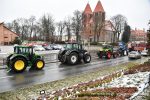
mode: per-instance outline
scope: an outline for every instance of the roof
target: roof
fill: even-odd
[[[146,33],[144,30],[135,29],[137,30],[131,30],[131,34],[138,36],[142,36],[147,34]]]
[[[85,14],[92,14],[92,11],[90,6],[88,2],[87,4],[84,11]]]
[[[105,12],[101,3],[100,0],[99,0],[95,8],[94,12]]]
[[[20,36],[18,34],[11,30],[7,27],[5,26],[3,22],[1,23],[0,24],[1,25],[3,25],[3,27],[10,31],[18,36]]]

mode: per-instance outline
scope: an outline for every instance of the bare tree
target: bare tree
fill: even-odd
[[[72,29],[74,33],[76,36],[76,41],[79,42],[80,41],[79,34],[82,28],[82,13],[80,11],[76,10],[75,12],[74,10],[74,16],[72,18]]]
[[[111,20],[113,24],[115,29],[114,36],[115,38],[117,32],[117,38],[119,42],[120,35],[124,30],[124,26],[127,21],[127,18],[124,16],[120,14],[116,15],[111,18]]]
[[[34,24],[33,33],[33,40],[37,41],[38,40],[43,40],[41,39],[42,35],[41,33],[42,33],[41,29],[42,30],[38,22],[36,22],[35,26]]]
[[[61,21],[57,23],[58,31],[58,32],[60,36],[59,41],[62,41],[62,38],[63,32],[65,28],[65,26],[64,22]]]
[[[28,35],[29,29],[28,20],[24,18],[18,18],[20,19],[16,19],[17,24],[18,22],[18,27],[20,27],[20,31],[18,30],[20,34],[22,42],[26,39],[28,39]],[[17,29],[17,28],[16,27],[16,29]]]
[[[53,42],[54,40],[53,36],[54,37],[55,28],[54,24],[54,20],[50,14],[49,14],[42,16],[42,17],[40,21],[43,35],[45,36],[44,39],[45,40],[49,42]]]
[[[71,17],[68,17],[65,21],[64,23],[65,25],[68,38],[67,42],[68,41],[70,41],[71,37]]]
[[[10,23],[7,23],[6,25],[9,29],[13,31],[19,35],[20,35],[20,30],[19,21],[18,20],[14,20]]]
[[[29,37],[30,41],[31,41],[33,34],[34,29],[35,27],[35,23],[36,19],[35,16],[31,16],[28,20],[29,28]]]
[[[93,25],[94,29],[93,27],[94,31],[94,42],[99,42],[99,39],[103,28],[105,24],[105,16],[104,18],[105,14],[104,16],[105,13],[95,13],[93,17],[94,24]]]

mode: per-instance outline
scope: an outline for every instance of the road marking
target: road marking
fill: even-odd
[[[14,77],[12,76],[8,76],[4,77],[0,77],[0,79],[4,79]]]

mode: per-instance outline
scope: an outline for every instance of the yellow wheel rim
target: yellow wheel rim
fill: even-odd
[[[39,69],[43,67],[43,65],[44,65],[42,61],[38,61],[37,64],[37,68],[39,68]]]
[[[24,61],[20,60],[19,60],[15,62],[14,66],[16,70],[22,70],[25,66],[25,65]]]

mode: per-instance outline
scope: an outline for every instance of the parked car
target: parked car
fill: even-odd
[[[51,44],[52,49],[55,50],[62,50],[64,47],[61,45],[55,44]]]
[[[52,50],[54,49],[50,46],[52,45],[48,45],[46,46],[42,46],[46,49],[44,50]]]
[[[148,51],[149,50],[144,49],[141,53],[142,56],[149,56]]]
[[[138,59],[139,58],[140,60],[141,56],[140,52],[136,51],[131,51],[131,53],[130,51],[128,55],[129,59],[135,58],[133,59]]]
[[[44,51],[45,49],[41,46],[43,45],[35,45],[33,46],[35,51]]]

